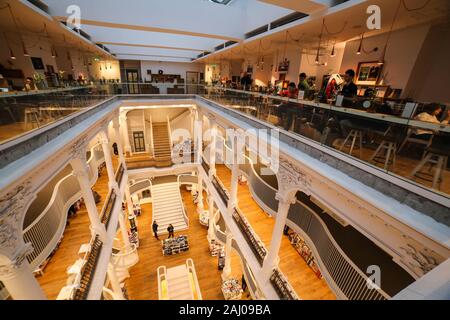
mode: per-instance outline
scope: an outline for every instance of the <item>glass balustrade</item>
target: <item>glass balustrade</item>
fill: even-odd
[[[205,98],[269,124],[305,139],[305,143],[313,142],[334,152],[336,157],[346,156],[354,166],[368,165],[372,168],[433,190],[447,196],[450,192],[450,172],[448,168],[448,157],[450,153],[450,125],[415,120],[415,115],[425,112],[426,104],[406,102],[398,103],[373,99],[358,98],[340,101],[299,100],[267,95],[259,92],[249,92],[231,89],[210,87],[205,90]]]

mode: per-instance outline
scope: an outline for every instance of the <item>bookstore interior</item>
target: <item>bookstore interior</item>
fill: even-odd
[[[45,0],[0,0],[0,300],[0,304],[10,300],[228,300],[423,300],[450,300],[450,0],[179,0],[125,1]]]

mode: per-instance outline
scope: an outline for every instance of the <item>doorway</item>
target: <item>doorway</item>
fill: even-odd
[[[145,152],[145,145],[144,132],[140,131],[136,131],[138,132],[133,132],[133,137],[135,152]]]
[[[126,69],[126,79],[128,91],[129,94],[138,94],[139,92],[139,84],[138,86],[139,78],[139,74],[137,69]]]
[[[195,72],[187,71],[186,74],[186,78],[187,94],[198,94],[199,73],[200,72]]]

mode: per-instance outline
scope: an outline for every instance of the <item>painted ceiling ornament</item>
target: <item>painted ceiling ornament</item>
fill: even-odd
[[[280,156],[280,160],[278,173],[281,184],[281,189],[286,189],[284,190],[298,188],[304,192],[308,191],[311,185],[310,179],[306,173],[296,165],[291,162],[286,158]]]
[[[22,226],[21,224],[23,215],[25,215],[25,208],[33,196],[31,182],[32,181],[28,180],[17,186],[5,195],[0,198],[0,247],[2,249],[15,247],[18,241],[20,241],[20,235],[22,231]]]
[[[0,265],[0,276],[3,277],[7,277],[14,274],[16,270],[20,268],[28,255],[33,251],[33,249],[32,245],[28,243],[23,246],[16,255],[11,261],[5,264]]]
[[[69,147],[69,153],[71,156],[71,158],[79,158],[84,159],[85,156],[86,158],[86,152],[88,141],[87,136],[86,134],[82,136]]]
[[[413,246],[408,243],[406,247],[400,247],[406,254],[409,259],[406,262],[410,267],[415,274],[420,277],[427,273],[433,269],[439,264],[436,258],[430,255],[428,255],[417,249]]]

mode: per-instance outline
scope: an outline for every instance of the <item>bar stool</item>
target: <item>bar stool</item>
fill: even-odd
[[[342,151],[347,145],[347,143],[351,141],[350,149],[349,154],[352,155],[355,145],[356,141],[359,140],[359,158],[362,158],[362,136],[363,134],[362,130],[354,129],[352,129],[344,141],[339,150]]]
[[[390,164],[393,168],[395,166],[397,149],[397,143],[394,137],[385,137],[369,160],[369,162],[382,163],[384,162],[384,169],[387,170]]]
[[[439,190],[443,179],[443,174],[447,167],[448,162],[448,158],[450,155],[450,148],[435,145],[434,147],[433,145],[427,149],[425,156],[407,178],[411,178],[409,179],[418,178],[426,181],[430,181],[433,183],[431,188]],[[430,166],[428,172],[422,172],[422,170],[428,163]],[[433,167],[435,167],[434,174],[432,174]],[[428,177],[432,178],[432,180],[426,178]]]
[[[28,126],[29,122],[34,128],[35,123],[39,129],[40,125],[39,116],[39,112],[37,108],[28,108],[26,109],[25,110],[25,116],[24,129],[26,130]]]
[[[408,143],[413,143],[425,146],[424,151],[422,158],[425,156],[426,151],[431,145],[433,141],[433,135],[431,135],[430,139],[426,140],[413,137],[414,132],[412,129],[408,129],[406,138],[404,140],[398,149],[399,154]]]

